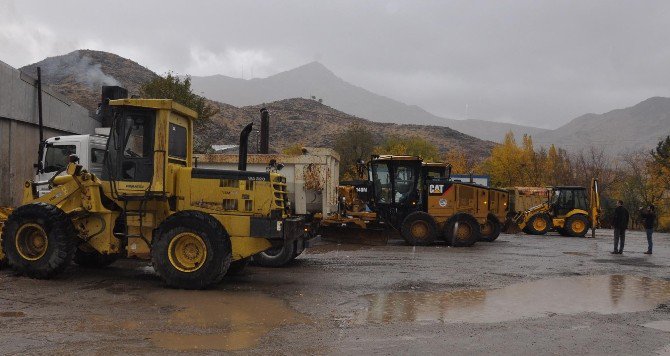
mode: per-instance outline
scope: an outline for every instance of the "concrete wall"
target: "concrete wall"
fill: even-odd
[[[25,181],[33,178],[35,171],[33,164],[37,162],[37,153],[39,140],[37,95],[36,80],[0,61],[0,206],[15,206],[20,203],[22,196],[22,188]],[[66,99],[67,98],[44,85],[42,97],[43,103],[44,138],[69,134],[84,134],[93,133],[95,128],[100,126],[99,122],[89,116],[89,112],[85,108]]]

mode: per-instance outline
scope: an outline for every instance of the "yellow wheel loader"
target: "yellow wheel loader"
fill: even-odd
[[[583,237],[587,235],[588,229],[592,228],[592,237],[595,237],[595,230],[599,225],[600,201],[598,183],[597,179],[592,179],[588,195],[586,188],[574,186],[558,186],[549,188],[549,198],[546,202],[519,213],[514,217],[514,221],[522,231],[528,234],[537,235],[543,235],[552,230],[558,231],[563,236]]]
[[[321,217],[320,230],[325,238],[339,239],[353,235],[362,242],[375,241],[385,243],[390,234],[397,233],[410,245],[429,245],[439,238],[454,246],[470,246],[480,240],[494,241],[501,231],[501,222],[507,214],[507,192],[474,184],[454,182],[449,179],[449,166],[444,164],[425,164],[419,156],[373,156],[368,165],[368,180],[353,182],[349,185],[339,187],[340,210],[338,214]]]
[[[243,263],[252,255],[288,243],[302,235],[304,223],[300,218],[288,218],[286,214],[286,179],[277,173],[246,172],[246,146],[251,124],[244,129],[240,138],[240,162],[238,170],[213,170],[192,168],[193,122],[197,116],[195,112],[170,100],[148,99],[109,100],[108,112],[112,123],[100,177],[88,172],[72,157],[63,175],[56,174],[46,182],[29,181],[25,183],[22,205],[13,210],[4,221],[2,232],[2,250],[9,264],[18,272],[34,278],[48,278],[60,273],[75,257],[83,265],[106,265],[120,256],[151,260],[155,270],[168,286],[187,289],[202,289],[219,282],[231,267]],[[46,194],[39,196],[38,188],[43,185],[50,186]]]

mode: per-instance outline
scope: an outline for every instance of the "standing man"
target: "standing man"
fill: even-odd
[[[648,250],[644,254],[652,254],[653,243],[652,242],[652,236],[656,218],[655,209],[654,205],[650,205],[645,209],[640,210],[641,217],[644,221],[644,225],[646,232],[648,243]]]
[[[613,217],[612,225],[614,229],[614,250],[611,254],[622,254],[623,252],[625,240],[625,233],[628,225],[629,219],[629,214],[627,210],[623,205],[623,201],[618,199],[616,206]]]

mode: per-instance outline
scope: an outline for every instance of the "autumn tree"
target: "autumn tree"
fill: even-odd
[[[512,131],[508,131],[502,144],[494,147],[489,158],[483,163],[482,167],[485,172],[489,174],[493,186],[504,187],[523,185],[524,182],[522,169],[523,159],[523,150],[517,144]]]
[[[453,174],[466,174],[470,173],[473,169],[472,165],[464,151],[458,148],[453,148],[446,152],[445,159],[445,163],[451,164]]]
[[[340,173],[341,179],[349,179],[358,178],[357,161],[362,160],[367,161],[373,153],[376,145],[375,138],[371,131],[359,124],[353,124],[345,130],[335,136],[334,149],[340,156]]]
[[[189,75],[182,79],[171,72],[167,72],[165,76],[159,76],[144,84],[140,89],[141,96],[145,98],[171,99],[195,111],[200,119],[207,119],[219,112],[219,109],[209,104],[206,99],[193,93],[191,87],[191,79]]]
[[[377,154],[409,155],[422,157],[425,162],[435,162],[440,160],[440,155],[437,146],[430,142],[420,137],[416,136],[403,137],[398,135],[390,135],[376,150]]]

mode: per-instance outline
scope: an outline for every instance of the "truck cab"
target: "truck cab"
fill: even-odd
[[[43,152],[39,166],[40,168],[35,177],[35,181],[40,182],[48,181],[56,175],[64,174],[67,166],[70,155],[76,155],[79,159],[81,165],[90,172],[99,176],[102,172],[103,162],[108,136],[103,134],[104,131],[97,130],[98,132],[92,135],[74,135],[58,136],[47,139],[44,144]],[[39,197],[49,192],[50,188],[46,185],[40,185],[37,189]]]

